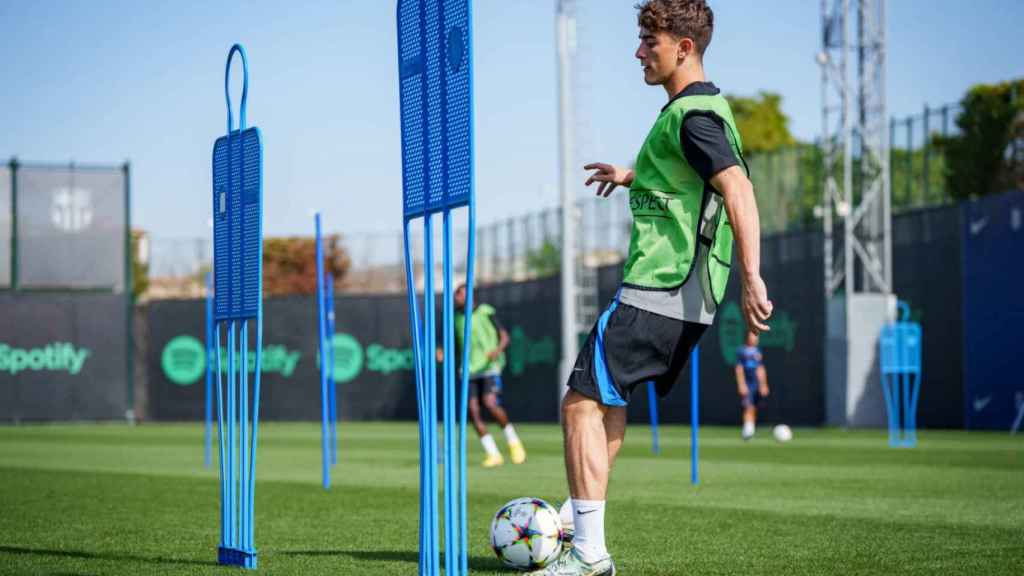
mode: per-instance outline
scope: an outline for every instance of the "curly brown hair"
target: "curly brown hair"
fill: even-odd
[[[644,0],[635,6],[638,11],[638,22],[640,27],[650,32],[667,32],[678,38],[690,38],[694,43],[696,52],[702,56],[711,40],[714,26],[714,17],[712,9],[708,6],[706,0]]]

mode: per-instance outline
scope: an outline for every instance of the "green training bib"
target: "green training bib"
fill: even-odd
[[[742,143],[728,102],[720,95],[697,95],[678,98],[668,105],[657,118],[637,157],[630,194],[630,206],[633,218],[629,255],[625,265],[624,283],[638,288],[669,289],[680,287],[691,278],[700,238],[709,248],[706,273],[716,305],[723,299],[731,266],[733,235],[722,197],[708,185],[688,163],[682,151],[680,135],[684,120],[691,113],[712,113],[723,121],[729,143],[741,165],[745,167],[742,156]]]
[[[504,352],[495,360],[488,359],[487,354],[491,351],[497,349],[500,343],[500,335],[497,328],[491,318],[496,312],[494,308],[487,304],[481,304],[473,311],[470,356],[470,375],[474,376],[490,372],[499,372],[504,368],[505,362]],[[457,312],[454,319],[457,348],[460,354],[463,347],[465,316],[463,312]]]

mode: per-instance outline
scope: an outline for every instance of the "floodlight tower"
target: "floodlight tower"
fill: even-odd
[[[882,423],[881,398],[874,363],[878,335],[883,324],[895,316],[895,299],[892,294],[891,209],[889,159],[889,124],[886,105],[886,55],[885,0],[822,0],[822,47],[817,59],[822,71],[822,103],[823,201],[825,292],[828,317],[827,390],[826,416],[829,423],[841,425],[873,425]],[[851,77],[850,58],[856,55],[856,77]],[[853,23],[857,25],[855,38],[850,34]],[[842,227],[834,225],[834,217],[839,217]]]
[[[575,29],[576,25],[575,0],[556,0],[556,43],[558,63],[559,117],[559,159],[561,218],[561,304],[562,313],[561,342],[561,358],[559,366],[559,400],[565,395],[568,378],[577,354],[577,216],[576,196],[573,180],[573,155],[574,143],[573,130],[572,67],[576,49]]]

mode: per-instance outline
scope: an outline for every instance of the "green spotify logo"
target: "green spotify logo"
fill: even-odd
[[[197,339],[188,335],[180,335],[169,341],[164,348],[161,357],[161,365],[165,374],[169,380],[178,385],[185,386],[193,384],[205,373],[206,365],[205,355],[206,351],[204,345]]]
[[[737,350],[745,344],[746,326],[739,306],[733,301],[727,301],[720,307],[718,320],[719,328],[718,336],[720,351],[726,365],[735,365]],[[798,325],[787,312],[776,309],[768,323],[771,330],[760,335],[759,347],[763,348],[781,348],[789,352],[794,348]]]

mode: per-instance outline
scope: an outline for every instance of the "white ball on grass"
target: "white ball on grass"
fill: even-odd
[[[558,511],[544,500],[537,498],[518,498],[504,505],[496,514],[491,524],[491,544],[497,556],[506,566],[520,570],[535,570],[544,567],[558,556],[562,549],[562,529]]]

